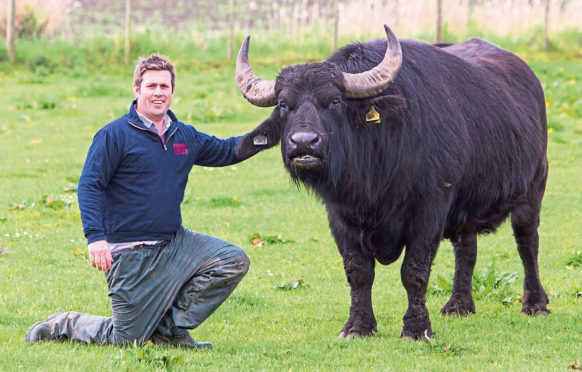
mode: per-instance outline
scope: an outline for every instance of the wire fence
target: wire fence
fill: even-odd
[[[16,61],[15,40],[46,38],[73,41],[81,39],[109,37],[125,41],[125,62],[131,61],[131,37],[137,34],[149,34],[150,38],[164,37],[168,34],[200,44],[217,37],[228,39],[227,56],[230,60],[233,56],[235,34],[266,34],[271,37],[302,41],[303,37],[326,35],[332,40],[331,49],[336,49],[338,38],[345,36],[356,38],[379,36],[383,24],[389,24],[399,37],[419,37],[425,40],[456,42],[460,38],[495,34],[503,37],[529,34],[526,44],[541,43],[546,50],[554,48],[549,35],[565,29],[570,33],[561,46],[580,48],[582,44],[582,0],[276,0],[120,0],[112,1],[90,0],[1,0],[0,33],[5,35],[6,55],[9,61]]]
[[[183,31],[187,34],[197,33],[211,36],[222,33],[257,31],[275,33],[285,36],[300,36],[306,33],[321,32],[336,29],[340,35],[358,35],[377,34],[382,24],[389,24],[399,35],[408,36],[435,31],[438,0],[202,0],[132,0],[131,4],[133,32],[169,30]],[[10,1],[14,1],[16,9],[15,25],[18,37],[58,37],[71,39],[99,35],[123,36],[127,1],[73,0],[0,0],[0,30],[4,36],[6,29],[6,10]],[[472,28],[502,34],[522,33],[536,27],[543,27],[546,22],[550,31],[582,27],[582,0],[442,0],[443,25],[450,30],[463,33]]]

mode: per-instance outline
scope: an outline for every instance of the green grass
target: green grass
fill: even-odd
[[[379,332],[366,340],[339,340],[337,336],[348,316],[349,292],[341,260],[329,231],[325,210],[314,196],[290,182],[277,147],[236,166],[215,169],[198,167],[192,171],[183,206],[183,220],[187,227],[225,239],[243,247],[251,259],[251,270],[234,293],[193,335],[197,339],[214,342],[214,350],[198,352],[149,346],[125,348],[67,343],[25,344],[24,337],[29,326],[54,312],[72,310],[102,315],[111,314],[104,275],[90,267],[74,193],[69,190],[79,175],[93,134],[105,123],[124,113],[132,97],[130,70],[120,67],[99,75],[83,65],[78,74],[54,74],[22,68],[9,71],[4,64],[0,91],[5,99],[0,106],[0,250],[10,249],[0,256],[0,370],[92,371],[129,370],[358,370],[564,370],[582,357],[582,269],[580,265],[582,205],[582,63],[541,59],[530,63],[541,79],[546,92],[550,127],[549,155],[551,171],[542,212],[540,263],[541,278],[550,298],[550,316],[533,318],[520,315],[523,270],[507,223],[495,234],[479,238],[478,277],[485,286],[475,288],[477,314],[464,318],[438,317],[441,306],[447,301],[446,291],[432,290],[426,298],[436,336],[431,342],[409,342],[399,338],[407,302],[399,275],[400,261],[388,266],[378,265],[373,295]],[[179,118],[205,132],[224,137],[248,132],[271,112],[247,104],[238,91],[231,64],[207,65],[199,61],[179,63],[176,97],[172,108]],[[449,242],[443,242],[433,268],[431,284],[451,282],[455,261]],[[281,65],[291,57],[265,53],[256,63],[258,75],[274,76]],[[517,281],[506,280],[498,293],[494,287],[487,289],[488,268],[494,262],[495,276],[518,274]],[[252,237],[261,237],[268,244],[253,246]]]

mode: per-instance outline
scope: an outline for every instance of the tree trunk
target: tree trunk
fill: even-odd
[[[548,33],[549,33],[548,28],[549,30],[549,16],[550,4],[550,0],[545,0],[545,4],[544,23],[544,27],[543,44],[544,50],[548,50],[550,47]]]
[[[443,40],[442,39],[442,0],[437,0],[437,10],[436,31],[436,42],[440,44]]]
[[[15,0],[8,0],[7,17],[6,38],[6,42],[7,56],[9,61],[14,62],[16,58],[15,53]]]
[[[131,60],[131,41],[130,43],[132,25],[131,18],[131,0],[126,0],[125,25],[125,60],[126,64],[129,64]]]

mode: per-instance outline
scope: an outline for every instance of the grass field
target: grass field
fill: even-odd
[[[544,85],[548,105],[550,174],[541,221],[540,269],[542,281],[550,297],[549,317],[520,316],[523,270],[507,223],[495,234],[480,238],[475,295],[477,314],[464,318],[439,317],[440,308],[447,300],[447,287],[452,281],[454,259],[449,242],[443,242],[433,268],[427,302],[436,337],[430,341],[410,342],[399,338],[407,302],[400,278],[400,260],[389,266],[378,265],[373,295],[379,331],[373,338],[345,341],[336,338],[349,313],[349,291],[341,260],[331,236],[324,209],[314,196],[290,182],[283,168],[278,146],[241,164],[224,168],[194,168],[183,205],[183,221],[187,227],[231,241],[245,249],[251,259],[251,270],[232,296],[192,335],[197,339],[214,342],[214,349],[200,352],[151,346],[122,348],[68,343],[25,344],[24,337],[29,326],[55,312],[71,310],[108,316],[110,308],[104,276],[89,265],[74,188],[92,137],[102,125],[125,112],[132,97],[130,73],[57,75],[20,70],[2,75],[0,92],[6,101],[0,105],[0,261],[0,370],[5,371],[216,370],[420,370],[424,371],[497,370],[563,371],[582,358],[582,160],[582,62],[549,61],[542,58],[529,61]],[[271,112],[250,106],[238,92],[232,67],[178,64],[177,92],[172,108],[182,121],[195,125],[199,130],[223,137],[248,132]],[[267,78],[274,76],[281,61],[272,56],[256,63],[256,73]],[[254,247],[250,237],[258,234],[272,243]]]

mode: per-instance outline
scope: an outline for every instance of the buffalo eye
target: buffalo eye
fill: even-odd
[[[283,101],[280,101],[279,104],[279,108],[281,109],[285,109],[287,108],[287,104]]]
[[[341,101],[339,98],[334,98],[331,103],[332,105],[336,106],[340,105]]]

